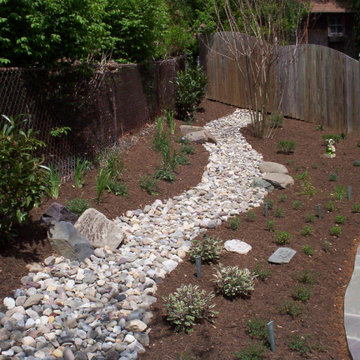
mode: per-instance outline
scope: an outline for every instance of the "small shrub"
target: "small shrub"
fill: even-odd
[[[335,173],[331,173],[328,178],[328,181],[337,181],[337,175]]]
[[[294,167],[295,171],[299,171],[300,170],[300,166],[296,165]]]
[[[251,210],[247,212],[246,215],[246,220],[249,222],[254,222],[256,218],[256,214],[254,210]]]
[[[304,180],[308,179],[308,173],[307,171],[303,171],[305,172],[296,175],[295,178],[298,180]]]
[[[159,190],[158,185],[158,180],[157,180],[153,177],[149,175],[144,175],[140,180],[140,187],[145,190],[151,195],[153,196],[157,195]]]
[[[247,320],[246,327],[246,333],[251,337],[258,340],[263,341],[261,342],[266,343],[268,342],[268,338],[267,323],[269,322],[258,317],[251,317],[253,318]]]
[[[190,163],[189,159],[186,156],[186,155],[180,152],[180,153],[176,155],[175,160],[176,164],[183,165],[183,166],[185,165],[189,165]]]
[[[256,277],[257,278],[263,281],[267,280],[271,275],[272,273],[272,271],[265,266],[267,265],[261,265],[261,264],[257,262],[255,265],[255,266],[252,271],[252,272]]]
[[[240,220],[238,216],[235,216],[230,219],[230,228],[235,231],[236,229],[237,231],[240,223]]]
[[[101,168],[98,175],[96,178],[97,199],[97,201],[98,205],[101,201],[103,196],[104,191],[107,187],[109,182],[110,173],[105,170],[106,169]]]
[[[174,117],[174,112],[170,110],[164,110],[164,113],[167,124],[170,130],[170,134],[174,136],[176,124]]]
[[[278,112],[275,112],[270,115],[269,116],[269,120],[268,118],[269,123],[269,127],[272,129],[277,128],[281,128],[283,124],[284,119],[284,115],[283,114]]]
[[[59,195],[59,190],[61,181],[61,177],[58,171],[54,168],[50,168],[50,170],[48,174],[48,191],[47,191],[49,196],[55,199],[57,199]]]
[[[298,317],[303,314],[305,308],[304,304],[297,302],[291,301],[287,301],[279,308],[280,314],[292,316],[291,317],[294,319]]]
[[[330,235],[332,236],[339,237],[342,231],[341,227],[337,226],[335,226],[331,228],[330,231]]]
[[[319,166],[315,163],[314,163],[311,165],[312,169],[317,169],[318,167]]]
[[[87,160],[77,159],[77,160],[74,173],[74,183],[75,187],[80,188],[82,188],[85,182],[85,178],[87,173],[90,169],[91,163]]]
[[[249,345],[248,345],[239,353],[233,353],[236,358],[236,360],[262,360],[265,352],[266,348],[262,343],[256,342],[254,342]]]
[[[360,166],[360,160],[356,160],[353,162],[353,166],[358,167]]]
[[[192,241],[192,245],[189,252],[191,261],[195,261],[197,256],[201,256],[201,260],[206,263],[214,263],[218,261],[223,248],[221,244],[221,240],[213,236],[207,236],[204,234],[202,239],[195,239]]]
[[[310,225],[305,225],[301,232],[301,235],[305,236],[309,236],[313,234],[314,230],[312,226]]]
[[[177,332],[191,332],[195,324],[203,320],[206,320],[212,322],[216,314],[213,310],[214,305],[210,303],[214,296],[213,294],[208,294],[203,290],[200,291],[197,285],[193,286],[191,285],[185,285],[177,289],[166,298],[163,299],[167,315],[167,320],[174,327]]]
[[[323,125],[319,124],[316,128],[317,131],[323,131],[324,129],[323,130]]]
[[[295,143],[294,141],[280,140],[279,142],[278,140],[277,147],[279,152],[287,154],[293,153],[295,150]]]
[[[283,218],[284,216],[284,209],[279,207],[277,208],[276,208],[274,216],[277,218]]]
[[[249,296],[254,289],[254,284],[255,276],[247,268],[241,269],[236,266],[221,267],[221,263],[214,276],[215,277],[214,281],[218,292],[222,294],[227,297],[232,298],[238,296]]]
[[[313,285],[316,283],[315,277],[309,270],[305,270],[304,272],[298,274],[297,279],[300,282],[304,284]]]
[[[86,199],[78,198],[73,198],[66,203],[66,208],[73,213],[79,216],[86,210],[90,207],[90,205]]]
[[[334,201],[331,200],[327,202],[324,206],[325,210],[327,210],[329,212],[334,212],[336,208],[336,205]]]
[[[306,215],[305,220],[307,223],[313,223],[315,220],[315,215],[312,213],[310,213]]]
[[[309,245],[305,245],[302,247],[304,254],[305,254],[309,256],[311,256],[315,253],[314,252],[313,248]]]
[[[287,344],[289,348],[293,351],[299,352],[300,354],[305,355],[311,352],[311,346],[308,341],[310,337],[310,335],[304,336],[306,337],[295,334],[288,336],[288,340]]]
[[[337,186],[336,186],[334,190],[333,195],[336,200],[341,201],[347,196],[347,189],[343,186],[339,185]]]
[[[346,217],[342,215],[337,215],[335,218],[335,223],[340,225],[345,223],[346,219]]]
[[[353,205],[352,210],[353,213],[360,213],[360,203],[355,202]]]
[[[281,194],[279,197],[279,202],[285,202],[287,197],[286,196],[285,194]]]
[[[332,252],[332,245],[329,241],[325,241],[324,240],[323,245],[322,247],[325,252],[330,253]]]
[[[295,200],[292,204],[293,209],[297,210],[301,209],[303,205],[301,201],[297,200]]]
[[[273,209],[274,203],[274,201],[270,199],[266,201],[266,202],[268,206],[268,208],[269,210]]]
[[[308,286],[298,285],[300,286],[297,286],[292,294],[293,299],[297,301],[306,302],[310,299],[311,295],[312,292],[310,287]]]
[[[340,135],[332,134],[324,134],[322,137],[324,141],[325,144],[327,144],[327,141],[331,139],[332,139],[337,143],[341,140],[341,136]]]
[[[182,145],[180,151],[181,152],[188,155],[192,155],[195,154],[195,150],[194,146],[190,145]]]
[[[313,197],[316,193],[316,189],[312,184],[310,179],[307,179],[302,182],[303,192],[302,190],[301,194],[306,195],[310,197]]]
[[[176,177],[174,173],[170,167],[165,167],[165,166],[160,168],[155,172],[154,177],[155,179],[162,180],[170,182],[174,182],[176,179]]]
[[[276,243],[280,245],[284,245],[290,242],[291,236],[291,234],[285,231],[276,231],[275,233]]]
[[[108,188],[108,192],[111,192],[117,196],[128,196],[128,189],[126,184],[125,183],[114,180],[109,180],[107,187]]]
[[[275,220],[266,220],[265,227],[266,230],[269,231],[274,231],[275,229]]]
[[[105,167],[106,171],[108,171],[111,179],[116,180],[120,177],[123,170],[123,162],[120,156],[120,149],[116,148],[114,148],[109,152]]]

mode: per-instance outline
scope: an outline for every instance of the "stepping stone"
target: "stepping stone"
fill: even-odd
[[[251,245],[250,245],[243,241],[235,239],[231,240],[229,240],[224,243],[224,246],[227,251],[231,252],[235,252],[241,254],[246,254],[252,249]]]
[[[294,179],[290,176],[285,174],[273,173],[267,173],[263,175],[263,179],[266,181],[271,183],[274,187],[284,189],[294,184]]]
[[[296,253],[296,251],[290,248],[282,247],[283,248],[279,248],[269,257],[268,262],[278,264],[284,264],[289,263],[292,258]]]
[[[261,172],[264,173],[273,173],[288,174],[288,170],[284,165],[274,162],[262,162],[259,167]]]

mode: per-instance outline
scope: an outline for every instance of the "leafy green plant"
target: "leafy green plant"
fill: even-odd
[[[122,182],[114,180],[115,179],[110,179],[108,182],[107,186],[108,192],[112,192],[114,195],[119,196],[128,196],[128,188],[126,184]]]
[[[311,165],[312,169],[317,169],[318,167],[319,166],[315,163],[314,163]]]
[[[305,355],[311,352],[311,346],[309,343],[310,335],[305,336],[301,336],[297,334],[293,334],[288,337],[288,341],[287,344],[290,349],[290,350],[298,352],[303,355]]]
[[[59,195],[59,190],[61,181],[61,177],[57,169],[50,167],[50,170],[48,176],[48,193],[52,198],[57,199]]]
[[[158,180],[156,179],[152,176],[148,175],[145,175],[141,177],[140,182],[140,187],[145,190],[151,195],[153,196],[157,195],[159,190],[158,185]]]
[[[332,139],[337,143],[341,140],[341,136],[334,134],[325,134],[321,137],[323,138],[325,144],[327,144],[327,141],[331,139]]]
[[[284,245],[290,242],[291,236],[291,234],[285,231],[276,231],[275,234],[276,243],[280,245]]]
[[[57,137],[61,137],[63,135],[67,135],[71,130],[71,128],[69,127],[60,127],[62,128],[57,127],[50,130],[50,132],[49,132],[51,136],[56,138]]]
[[[176,164],[183,165],[183,166],[185,165],[189,165],[190,163],[189,159],[187,158],[185,154],[180,152],[181,153],[176,154],[175,160]]]
[[[352,210],[353,213],[360,213],[360,203],[355,202],[353,205]]]
[[[166,110],[165,108],[164,113],[166,121],[166,122],[170,130],[170,134],[173,135],[175,134],[175,129],[176,123],[174,117],[174,112],[170,110]]]
[[[66,202],[66,208],[71,212],[79,216],[86,210],[90,207],[90,205],[86,199],[78,198],[74,198]]]
[[[268,206],[269,211],[270,210],[273,209],[274,203],[275,202],[271,199],[268,199],[266,202]]]
[[[332,252],[332,246],[331,242],[327,241],[324,241],[322,247],[325,252],[330,253]]]
[[[74,174],[74,183],[75,187],[80,188],[82,188],[85,182],[85,179],[86,175],[90,168],[91,163],[87,160],[83,160],[78,158],[76,162],[76,164]]]
[[[156,120],[156,133],[154,139],[154,147],[155,151],[161,152],[165,148],[169,148],[169,140],[164,130],[163,118],[159,117]]]
[[[292,294],[293,299],[297,301],[306,302],[310,299],[312,292],[311,288],[308,286],[300,285],[296,287]]]
[[[304,272],[298,274],[297,276],[297,280],[302,283],[304,284],[313,285],[317,282],[316,281],[314,274],[312,273],[308,270],[304,270]]]
[[[278,112],[275,112],[271,114],[268,119],[269,125],[269,127],[273,129],[277,128],[281,128],[283,124],[284,120],[284,116],[283,114]]]
[[[114,148],[116,149],[112,149],[108,155],[108,159],[107,159],[105,167],[106,171],[110,173],[110,179],[117,180],[119,179],[123,170],[123,162],[121,158],[119,149]]]
[[[40,148],[44,146],[44,143],[36,138],[36,133],[32,129],[24,130],[27,120],[20,117],[8,117],[3,115],[5,122],[0,132],[0,235],[0,239],[8,239],[15,235],[14,224],[24,224],[28,219],[30,210],[39,204],[42,196],[46,191],[47,170],[42,166],[43,160],[34,155]]]
[[[347,196],[347,189],[343,186],[339,185],[337,186],[336,186],[334,190],[333,195],[336,200],[341,201]]]
[[[353,166],[358,167],[360,166],[360,160],[356,160],[353,162]]]
[[[286,196],[285,194],[281,194],[279,197],[279,202],[285,202],[287,197]]]
[[[340,236],[342,231],[341,227],[337,226],[333,226],[335,227],[330,228],[330,235],[333,236],[338,237]]]
[[[173,182],[176,180],[176,176],[172,170],[168,167],[161,167],[155,172],[154,177],[156,179],[172,182]]]
[[[267,323],[270,321],[255,316],[250,319],[247,320],[246,325],[246,333],[251,337],[258,340],[263,341],[261,342],[266,343],[268,342],[268,338]]]
[[[283,218],[284,216],[284,209],[280,207],[276,208],[274,216],[277,218]]]
[[[202,239],[195,239],[192,241],[192,245],[189,252],[191,261],[195,261],[196,257],[200,256],[202,261],[206,263],[214,262],[213,263],[218,261],[221,253],[223,249],[221,242],[222,241],[214,236],[207,236],[204,234]]]
[[[234,352],[234,356],[236,357],[236,360],[262,360],[265,352],[266,348],[262,343],[258,342],[252,342],[243,349],[240,353]]]
[[[309,236],[313,234],[314,230],[312,226],[310,225],[305,225],[302,230],[301,233],[301,235],[305,236]]]
[[[316,128],[317,131],[323,131],[324,129],[323,130],[323,125],[319,124]]]
[[[315,220],[315,215],[312,213],[310,213],[306,215],[305,220],[307,223],[313,223]]]
[[[175,82],[176,86],[176,96],[175,105],[177,116],[180,120],[192,121],[195,112],[198,106],[205,95],[205,89],[207,81],[206,77],[200,67],[189,66],[185,71],[178,72]]]
[[[240,220],[238,216],[235,216],[230,219],[230,228],[235,231],[238,230],[239,224],[240,224]]]
[[[280,140],[279,142],[278,140],[277,147],[279,152],[287,154],[293,153],[295,150],[295,142],[293,141],[284,140]]]
[[[195,154],[195,150],[194,146],[190,145],[182,145],[180,149],[180,152],[185,153],[183,154],[191,155]]]
[[[252,272],[256,277],[257,278],[263,281],[267,280],[271,275],[272,274],[272,270],[271,270],[265,265],[258,262],[257,262],[254,267],[252,271]]]
[[[292,204],[293,209],[298,210],[300,210],[301,209],[303,205],[301,201],[297,200],[295,200]]]
[[[275,229],[275,220],[272,220],[268,219],[267,221],[266,219],[265,228],[268,231],[274,231]]]
[[[309,256],[311,256],[315,253],[314,252],[313,248],[309,245],[305,245],[302,247],[304,254],[305,254]]]
[[[340,225],[345,223],[346,219],[346,216],[341,215],[337,215],[335,218],[335,223]]]
[[[95,180],[97,193],[97,202],[98,204],[101,202],[103,195],[104,191],[108,186],[110,175],[110,173],[104,169],[102,168],[101,168],[98,175]]]
[[[334,201],[330,200],[324,205],[325,210],[327,210],[329,212],[334,212],[336,209],[336,205]]]
[[[303,314],[305,308],[304,304],[298,302],[292,301],[287,301],[281,306],[280,306],[279,310],[280,314],[292,316],[290,317],[294,319],[296,318]]]
[[[242,269],[236,266],[232,266],[224,267],[220,264],[214,275],[214,281],[216,286],[217,292],[222,294],[227,297],[231,298],[239,296],[249,296],[254,289],[254,285],[255,275],[251,273],[249,269],[246,268]]]
[[[254,222],[256,218],[256,214],[254,210],[249,210],[246,214],[246,220],[249,222]]]
[[[192,331],[195,324],[203,320],[211,322],[217,313],[213,310],[214,305],[210,303],[214,297],[214,294],[206,294],[205,290],[200,290],[197,285],[193,286],[190,284],[188,285],[184,285],[177,289],[166,298],[163,299],[167,315],[167,320],[174,327],[177,332],[186,332],[188,333]]]
[[[337,181],[337,174],[333,173],[331,173],[328,178],[328,181]]]

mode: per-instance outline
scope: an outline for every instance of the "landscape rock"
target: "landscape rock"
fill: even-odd
[[[243,241],[235,239],[231,240],[229,240],[224,243],[224,247],[227,251],[231,252],[235,252],[241,254],[246,254],[252,249],[251,245],[250,245]]]
[[[274,162],[265,162],[265,161],[260,164],[259,168],[262,173],[271,173],[288,174],[288,170],[284,165]]]
[[[263,179],[268,182],[272,184],[275,188],[279,188],[284,189],[294,184],[294,179],[290,176],[285,174],[271,173],[267,173],[263,175]]]
[[[48,231],[48,235],[49,241],[52,247],[59,255],[63,256],[68,259],[73,260],[77,260],[82,261],[86,258],[89,258],[94,252],[94,250],[87,239],[69,222],[61,222],[54,221],[51,225]]]
[[[45,223],[46,226],[49,227],[52,221],[63,221],[70,222],[73,224],[77,221],[78,217],[78,216],[69,211],[66,207],[56,202],[53,202],[47,209],[41,217],[40,220]]]
[[[281,248],[279,248],[269,257],[268,262],[278,264],[284,264],[289,263],[292,258],[296,253],[296,250],[290,249],[292,248],[283,247]]]
[[[36,305],[43,299],[43,295],[41,294],[36,294],[27,298],[27,299],[23,305],[24,308],[26,309],[34,305]]]
[[[109,249],[114,250],[118,248],[124,239],[124,235],[119,226],[113,221],[109,220],[106,216],[95,209],[91,208],[85,211],[80,217],[76,223],[75,228],[81,232],[90,242],[92,246],[97,247],[103,247],[107,246]]]
[[[267,191],[271,191],[274,190],[274,186],[269,182],[265,180],[262,178],[257,178],[255,179],[254,179],[251,185],[251,187],[258,187],[266,189]]]
[[[203,143],[208,142],[212,143],[217,144],[217,140],[216,139],[209,131],[204,128],[199,126],[185,125],[181,125],[180,128],[181,134],[190,141],[192,142],[196,142]]]

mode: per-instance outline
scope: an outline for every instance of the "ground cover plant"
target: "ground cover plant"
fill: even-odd
[[[342,308],[344,292],[353,270],[353,259],[357,244],[359,213],[352,211],[360,202],[360,185],[358,181],[358,168],[353,166],[353,160],[359,157],[357,143],[358,137],[349,135],[337,145],[337,156],[333,159],[324,158],[325,148],[320,132],[316,131],[316,125],[285,119],[280,134],[275,132],[273,140],[253,138],[251,129],[242,130],[253,147],[263,154],[265,160],[279,162],[287,166],[291,177],[306,170],[316,191],[313,198],[301,193],[303,189],[301,180],[297,180],[292,188],[270,192],[267,199],[274,202],[273,210],[269,210],[269,219],[264,218],[264,206],[252,209],[255,221],[247,221],[247,212],[238,216],[241,225],[236,230],[232,230],[228,221],[214,230],[208,230],[206,236],[214,236],[222,241],[237,238],[249,243],[253,248],[246,256],[225,252],[220,254],[219,262],[224,266],[238,266],[242,269],[247,268],[257,276],[254,283],[254,289],[248,298],[237,297],[231,300],[218,293],[211,301],[218,313],[211,322],[201,321],[194,326],[191,334],[176,333],[166,319],[163,297],[167,297],[183,285],[196,285],[207,294],[215,292],[213,279],[216,265],[203,263],[201,278],[196,277],[195,264],[187,258],[158,285],[158,300],[152,307],[154,317],[150,325],[150,344],[145,353],[138,357],[142,360],[174,359],[189,360],[232,360],[246,356],[262,353],[261,359],[277,360],[302,358],[297,338],[290,344],[289,334],[296,334],[302,337],[312,334],[310,339],[311,351],[305,354],[310,358],[325,360],[336,359],[350,359],[347,351],[342,320]],[[207,153],[200,144],[184,144],[195,149],[190,165],[177,167],[177,180],[172,183],[159,180],[156,198],[139,186],[143,175],[152,174],[162,161],[161,153],[153,150],[154,130],[124,154],[124,170],[120,178],[128,187],[128,197],[121,197],[105,190],[100,204],[95,203],[97,195],[94,181],[99,169],[90,169],[85,178],[84,186],[80,189],[73,187],[73,180],[61,185],[57,201],[64,204],[73,198],[81,198],[110,218],[114,218],[129,210],[139,209],[157,199],[165,199],[172,197],[197,184],[200,180],[207,162]],[[29,213],[34,221],[20,231],[19,241],[3,249],[0,255],[0,296],[8,296],[12,290],[20,286],[20,278],[26,274],[26,264],[33,261],[42,261],[52,253],[46,239],[46,231],[35,221],[53,201],[46,197],[41,205]],[[275,242],[274,233],[265,229],[266,220],[275,220],[275,230],[285,231],[292,235],[289,246],[298,251],[289,264],[279,266],[267,263],[268,256],[279,247]],[[247,332],[247,320],[255,318],[274,320],[277,351],[273,353],[257,339],[253,339]],[[195,114],[195,124],[200,125],[209,120],[231,113],[234,108],[208,101],[201,105],[205,110]],[[351,185],[353,190],[351,200],[337,200],[332,196],[336,183],[327,181],[328,174],[336,171],[341,186]],[[289,156],[294,160],[286,165],[289,155],[278,153],[276,143],[282,138],[294,140],[297,144],[296,151]],[[310,286],[312,296],[306,301],[294,300],[292,294],[299,285]],[[330,235],[330,229],[336,225],[335,217],[340,214],[346,218],[339,238]],[[300,233],[305,225],[311,225],[314,231],[312,236],[304,236]],[[302,251],[305,244],[312,247],[314,254],[310,257]],[[299,210],[293,209],[292,205],[295,200],[300,200],[304,206]],[[284,217],[275,217],[276,209],[282,207]],[[317,217],[317,204],[322,205],[322,217]],[[178,125],[182,123],[177,120],[174,138],[179,138]],[[249,344],[259,344],[261,349],[249,349]],[[328,211],[325,207],[330,200],[334,211]],[[313,274],[317,276],[315,283],[307,279]],[[312,222],[307,223],[305,217],[312,213]],[[177,150],[184,145],[175,141]],[[316,161],[317,169],[311,167]],[[164,128],[169,130],[165,121]],[[11,279],[7,276],[11,270]]]

